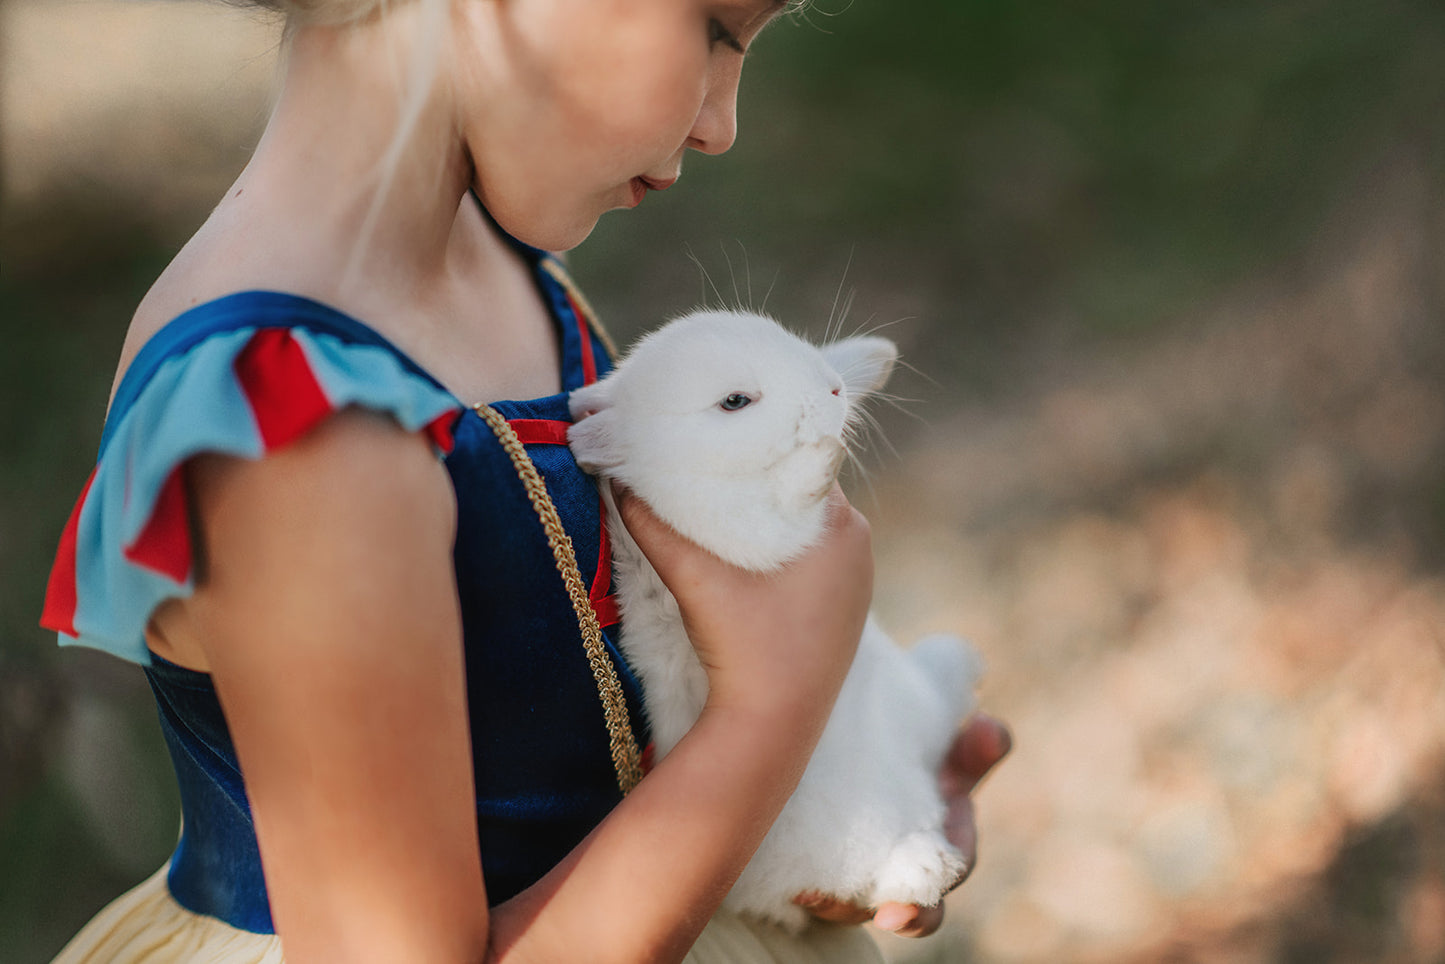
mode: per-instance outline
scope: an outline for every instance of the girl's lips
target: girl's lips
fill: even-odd
[[[644,176],[633,177],[629,184],[631,191],[630,207],[635,207],[641,203],[648,191],[662,191],[672,186],[677,181],[676,177],[661,180],[649,178]]]

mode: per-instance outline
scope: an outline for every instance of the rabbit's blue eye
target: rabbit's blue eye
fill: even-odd
[[[749,405],[754,400],[749,396],[742,393],[732,393],[727,396],[719,403],[719,407],[725,411],[737,411]]]

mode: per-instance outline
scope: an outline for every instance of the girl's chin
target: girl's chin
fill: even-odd
[[[547,251],[557,252],[566,251],[578,246],[592,233],[602,212],[572,217],[548,223],[533,222],[511,224],[492,212],[498,224],[508,235],[532,247]]]
[[[555,244],[545,247],[545,250],[556,251],[568,251],[582,244],[590,235],[595,228],[601,215],[590,219],[583,224],[579,223],[575,228],[561,236]]]

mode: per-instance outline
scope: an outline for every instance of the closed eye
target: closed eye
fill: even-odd
[[[730,412],[737,411],[751,404],[755,400],[750,396],[743,393],[731,393],[719,402],[718,406],[724,411]]]

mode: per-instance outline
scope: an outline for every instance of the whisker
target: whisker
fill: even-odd
[[[838,334],[840,337],[847,319],[851,314],[856,302],[857,289],[855,288],[850,290],[845,299],[837,324]]]
[[[744,263],[745,279],[745,289],[748,295],[746,306],[746,310],[753,311],[753,296],[750,261],[746,249],[745,245],[741,239],[737,239],[737,243]]]
[[[759,309],[759,314],[766,314],[767,303],[779,278],[781,269],[780,268],[775,270],[774,276],[764,296],[762,304]]]
[[[925,381],[933,387],[939,389],[944,387],[942,383],[911,363],[900,358],[895,361],[895,366],[901,367]],[[920,401],[917,399],[903,399],[906,401],[915,402]]]
[[[701,302],[704,308],[708,306],[707,289],[711,287],[719,307],[725,307],[725,301],[705,266],[692,250],[690,244],[685,246],[688,258],[699,270],[702,282]]]
[[[734,296],[733,310],[742,311],[742,300],[739,293],[737,285],[737,276],[733,263],[725,245],[720,242],[719,245],[720,250],[728,265],[731,283]]]
[[[832,31],[825,29],[822,25],[815,23],[808,14],[815,12],[824,17],[832,18],[842,15],[851,5],[851,1],[841,10],[837,12],[830,12],[820,9],[816,2],[807,2],[800,5],[796,12],[797,18],[819,32],[831,35]]]
[[[837,315],[839,304],[856,249],[856,245],[850,248],[850,252],[837,288],[835,292],[835,297],[829,312],[827,325],[825,327],[825,343],[831,343],[834,339],[834,322],[837,317],[838,326],[837,330],[841,331],[842,318]],[[844,313],[846,316],[846,307]]]
[[[863,337],[872,336],[892,327],[906,322],[917,321],[917,317],[907,316],[884,322],[875,322],[876,315],[870,315],[868,321],[861,325],[851,333],[849,337]]]
[[[869,470],[855,453],[848,451],[846,455],[846,463],[852,476],[857,479],[867,491],[867,497],[871,507],[876,508],[879,504],[878,496]]]
[[[875,414],[865,408],[859,407],[857,414],[858,423],[855,429],[859,436],[865,436],[870,439],[876,438],[896,460],[901,455],[883,430]]]
[[[923,417],[910,410],[905,406],[920,403],[920,399],[876,392],[874,396],[880,403],[885,405],[901,414],[919,421],[924,421]]]

